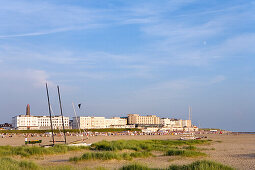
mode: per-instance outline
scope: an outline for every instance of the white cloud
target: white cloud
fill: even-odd
[[[213,78],[209,81],[209,84],[214,84],[219,83],[225,80],[225,76],[221,75],[217,76]]]
[[[231,37],[227,39],[223,42],[216,46],[216,47],[214,50],[217,55],[230,56],[239,56],[246,55],[255,54],[255,50],[254,46],[255,42],[255,33],[243,33],[245,34],[240,34],[236,36]]]
[[[54,2],[45,2],[15,1],[7,1],[2,3],[0,7],[1,12],[0,15],[0,19],[3,21],[0,27],[0,38],[24,37],[29,36],[37,36],[49,34],[74,30],[78,30],[97,27],[98,25],[102,25],[102,22],[98,22],[103,18],[104,18],[103,11],[95,10],[90,9],[77,6],[67,5],[54,4]],[[2,12],[6,15],[1,15]]]
[[[72,27],[58,28],[45,31],[37,32],[26,33],[20,34],[4,35],[0,35],[0,37],[1,39],[8,38],[23,37],[38,36],[51,34],[55,33],[64,32],[75,30],[80,30],[85,29],[90,27],[88,26],[83,26],[85,27],[79,26],[75,26],[77,27]],[[92,26],[91,24],[90,28]]]
[[[3,84],[11,84],[19,86],[23,84],[24,85],[35,88],[41,88],[43,85],[44,87],[46,82],[48,82],[49,85],[53,85],[54,83],[49,80],[49,76],[45,71],[41,70],[35,70],[27,69],[25,70],[5,70],[3,73],[3,70],[0,74],[0,78],[5,80],[5,83]]]
[[[217,75],[217,76],[207,78],[203,77],[192,77],[181,79],[166,81],[161,82],[150,85],[144,88],[141,91],[135,92],[142,96],[143,95],[148,95],[152,98],[163,96],[176,96],[178,93],[180,96],[180,92],[188,91],[188,90],[192,91],[195,88],[201,88],[211,86],[215,84],[219,83],[225,80],[225,76],[221,75]]]

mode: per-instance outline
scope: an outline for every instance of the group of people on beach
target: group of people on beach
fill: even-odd
[[[179,131],[175,132],[169,131],[160,132],[162,131],[155,132],[151,132],[133,131],[113,132],[98,132],[84,131],[79,133],[75,132],[66,132],[66,136],[81,136],[85,137],[100,136],[121,136],[126,135],[133,136],[152,135],[183,135],[181,134],[186,133],[188,132]],[[0,136],[2,138],[17,136],[22,136],[26,138],[37,137],[50,137],[52,136],[51,133],[19,133],[2,133]],[[192,132],[190,133],[199,134],[222,134],[221,130],[220,132],[201,131],[196,131],[198,132]],[[63,133],[54,133],[54,136],[59,137],[63,136]]]

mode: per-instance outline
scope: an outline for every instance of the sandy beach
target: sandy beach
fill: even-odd
[[[208,134],[207,137],[213,141],[210,145],[203,145],[198,148],[204,148],[203,152],[207,154],[207,157],[189,158],[181,158],[175,157],[161,156],[146,158],[138,158],[133,161],[138,162],[148,165],[150,167],[160,168],[167,167],[172,164],[183,164],[190,163],[197,160],[205,160],[203,159],[212,160],[227,165],[231,166],[238,169],[255,169],[255,134],[238,134],[240,135],[232,134],[221,134],[223,135],[215,134]],[[107,161],[86,161],[75,164],[68,162],[69,157],[74,156],[81,155],[83,152],[73,152],[62,155],[46,156],[40,159],[33,159],[33,161],[39,164],[44,165],[54,165],[71,164],[78,167],[95,167],[100,166],[105,167],[111,169],[120,167],[124,164],[129,164],[131,161],[119,161],[115,160]],[[85,139],[86,143],[92,143],[97,142],[103,140],[117,140],[121,139],[128,140],[134,139],[135,140],[158,139],[164,140],[169,139],[178,139],[181,137],[177,135],[158,135],[134,136],[130,136],[124,135],[122,136],[95,136]],[[24,136],[16,135],[12,137],[0,138],[0,145],[8,145],[17,146],[24,145]],[[51,137],[31,137],[27,140],[33,140],[42,139],[44,144],[49,144],[51,140]],[[81,139],[81,137],[73,136],[68,136],[66,141],[71,142],[76,141]],[[56,137],[56,140],[63,140],[63,137]]]

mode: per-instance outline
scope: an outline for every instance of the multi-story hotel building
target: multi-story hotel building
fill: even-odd
[[[105,119],[105,124],[106,128],[124,128],[128,126],[126,126],[127,124],[127,120],[126,118],[114,117],[110,119]]]
[[[105,117],[92,117],[91,122],[91,128],[95,129],[106,128],[105,121]]]
[[[105,117],[89,117],[80,116],[76,117],[73,117],[73,124],[72,128],[75,129],[79,129],[77,128],[84,129],[92,129],[109,128],[122,128],[126,126],[127,124],[127,119],[116,117],[114,117],[110,119],[105,119]]]
[[[49,116],[34,116],[38,118],[38,123],[39,129],[51,129],[50,118]],[[52,119],[52,123],[53,129],[62,129],[63,127],[62,120],[62,116],[53,116]],[[63,117],[64,123],[65,128],[68,129],[69,129],[69,117]]]
[[[128,114],[128,124],[160,124],[160,118],[154,115],[141,116],[137,114]]]
[[[91,129],[91,117],[77,116],[79,117],[73,117],[72,128],[75,129],[80,129],[78,128],[83,129]]]
[[[19,115],[12,118],[12,124],[15,129],[22,130],[34,130],[39,129],[37,130],[51,129],[50,118],[49,116],[37,116],[23,115]],[[54,116],[53,115],[52,120],[53,129],[60,129],[63,127],[62,122],[62,117],[60,116]],[[69,127],[69,117],[63,117],[64,121],[64,125],[67,130]]]
[[[37,129],[39,128],[38,123],[38,118],[33,116],[25,115],[19,115],[12,118],[12,124],[13,128],[17,129],[18,130],[27,130],[31,129],[32,130]]]

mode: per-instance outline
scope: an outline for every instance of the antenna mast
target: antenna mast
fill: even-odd
[[[189,109],[189,120],[191,120],[190,116],[191,110],[190,106],[188,107]]]
[[[192,108],[190,106],[190,120],[192,120]]]

